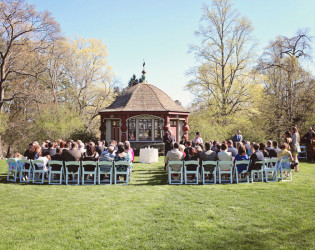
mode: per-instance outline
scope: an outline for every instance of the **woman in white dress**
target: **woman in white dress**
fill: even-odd
[[[292,127],[292,152],[293,160],[298,164],[295,167],[295,172],[299,172],[299,168],[298,153],[301,152],[300,146],[299,144],[300,140],[300,136],[297,127]]]

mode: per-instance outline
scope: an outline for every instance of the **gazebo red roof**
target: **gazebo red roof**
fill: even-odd
[[[99,111],[102,113],[114,112],[135,111],[160,111],[186,113],[190,112],[179,105],[175,102],[164,92],[158,88],[150,84],[146,83],[140,83],[123,92],[111,105],[104,109]]]

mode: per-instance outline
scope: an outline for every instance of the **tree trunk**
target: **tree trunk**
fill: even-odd
[[[4,158],[3,157],[2,144],[1,133],[0,135],[0,159]]]

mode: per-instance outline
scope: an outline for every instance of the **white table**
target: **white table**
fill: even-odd
[[[140,149],[139,162],[142,163],[151,163],[158,162],[158,149],[152,148],[142,148],[144,149]]]

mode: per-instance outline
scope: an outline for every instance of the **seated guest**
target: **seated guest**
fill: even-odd
[[[103,155],[102,154],[104,150],[104,146],[102,141],[98,141],[98,143],[95,147],[96,151],[99,155]]]
[[[117,142],[118,141],[112,140],[111,139],[110,146],[111,144],[114,148],[115,152],[117,152],[118,151]]]
[[[260,150],[263,154],[265,158],[269,158],[269,152],[267,151],[264,143],[260,143]]]
[[[82,154],[85,152],[86,152],[85,146],[83,142],[80,140],[77,141],[78,145],[78,150],[80,150]]]
[[[99,157],[99,155],[97,151],[96,153],[96,149],[94,145],[90,143],[88,145],[87,143],[86,150],[87,151],[82,154],[82,160],[85,161],[97,161]],[[80,152],[81,151],[77,149],[77,151],[78,151]]]
[[[227,149],[228,149],[226,144],[224,142],[221,146],[221,151],[217,153],[218,160],[223,161],[232,161],[232,153],[227,151]],[[229,167],[231,165],[222,165],[220,166],[224,169]]]
[[[259,170],[261,168],[262,164],[256,164],[257,161],[264,161],[264,156],[262,152],[258,150],[260,149],[260,148],[259,144],[255,143],[253,143],[251,151],[252,151],[252,153],[250,157],[250,163],[248,171],[249,173],[253,170]]]
[[[188,154],[188,148],[191,147],[192,144],[191,141],[186,141],[184,145],[185,145],[185,151],[184,149],[185,154]]]
[[[72,145],[72,149],[70,150],[63,150],[62,153],[62,159],[65,161],[80,161],[82,157],[82,154],[80,150],[78,150],[78,144],[75,142],[73,142]]]
[[[134,150],[131,148],[130,143],[129,141],[125,141],[124,146],[126,151],[129,155],[129,157],[132,163],[133,161],[134,163]]]
[[[188,154],[186,154],[186,156],[184,158],[185,161],[196,160],[200,159],[199,158],[197,153],[196,155],[196,149],[195,149],[191,147],[189,147],[188,150]]]
[[[99,159],[99,161],[114,161],[115,155],[114,151],[114,147],[113,146],[109,146],[106,151],[104,151]]]
[[[286,158],[290,159],[289,160],[289,162],[284,162],[282,165],[283,168],[289,168],[294,169],[298,164],[298,162],[295,162],[290,150],[289,149],[289,145],[287,143],[283,143],[280,150],[277,155],[278,161],[277,168],[281,167],[280,166],[280,163],[281,159]],[[286,177],[288,175],[286,171],[285,174]]]
[[[213,143],[211,149],[211,150],[216,152],[217,150],[217,141],[213,141]]]
[[[56,150],[56,154],[52,156],[51,155],[51,160],[60,161],[64,160],[63,159],[61,153],[62,155],[62,149],[61,148],[57,148]]]
[[[181,161],[185,158],[184,157],[183,153],[179,151],[179,145],[176,141],[173,146],[173,149],[169,151],[168,152],[165,158],[165,163],[167,167],[169,161]],[[175,171],[179,171],[180,170],[180,166],[173,166],[173,170]]]
[[[92,143],[88,143],[86,147],[86,153],[85,151],[82,155],[82,161],[98,161],[99,155],[97,151],[96,153],[96,149],[95,147]],[[85,171],[94,171],[96,167],[97,166],[91,165],[85,165],[84,168]],[[88,175],[85,175],[84,178],[88,179]],[[79,152],[81,151],[77,149],[78,153]]]
[[[53,148],[53,143],[51,142],[48,143],[48,148],[44,151],[43,152],[43,156],[50,155],[51,157],[56,154],[56,150],[57,149]]]
[[[251,145],[249,141],[242,141],[243,145],[245,146],[247,155],[251,155]]]
[[[115,162],[120,161],[130,162],[129,154],[125,152],[125,149],[123,144],[122,143],[118,143],[117,146],[117,153],[114,159]],[[119,171],[126,171],[127,169],[127,167],[123,165],[118,165],[117,167],[116,165],[116,170]],[[117,176],[117,180],[118,179],[122,178],[122,176]]]
[[[232,140],[228,140],[227,142],[228,148],[228,152],[230,152],[234,158],[238,153],[238,150],[237,149],[233,147],[233,143]]]
[[[203,152],[205,149],[204,143],[200,143],[199,145],[200,151],[197,146],[197,151],[199,151],[199,153]]]
[[[125,149],[123,144],[121,143],[119,143],[117,147],[118,149],[117,153],[114,159],[114,161],[125,161],[130,162],[130,159],[128,153],[125,152]]]
[[[63,151],[66,146],[66,141],[61,141],[60,143],[60,147]]]
[[[44,170],[46,173],[50,170],[49,169],[47,165],[48,161],[52,160],[51,159],[51,156],[49,155],[45,155],[47,156],[40,156],[37,160],[43,161],[44,164],[37,164],[37,167]]]
[[[205,151],[201,152],[199,157],[201,161],[216,161],[217,159],[217,153],[211,149],[211,144],[208,142],[206,142],[205,145]]]
[[[216,145],[217,151],[216,149],[216,154],[218,154],[221,150],[221,145],[222,144],[218,143]]]
[[[183,153],[185,158],[186,154],[184,151],[185,151],[185,146],[182,144],[180,144],[179,147],[179,151]]]
[[[35,160],[37,160],[42,154],[42,150],[41,146],[40,146],[37,144],[33,146],[29,153],[29,155],[28,159]]]
[[[236,161],[249,160],[249,158],[247,154],[246,153],[246,149],[244,145],[240,145],[238,149],[238,153],[235,157],[234,162],[234,166]],[[240,173],[245,170],[247,169],[247,164],[239,164],[241,165],[237,165],[238,174],[239,173]]]
[[[272,158],[277,157],[278,152],[281,150],[278,146],[278,142],[276,141],[274,141],[272,142],[273,148],[270,149],[269,153],[269,157]]]
[[[200,166],[202,166],[202,161],[216,161],[217,159],[217,153],[211,149],[211,144],[210,142],[206,142],[205,145],[205,151],[201,152],[199,157],[200,161]],[[215,166],[213,165],[205,165],[204,167],[205,171],[210,171],[211,173],[209,178],[212,179],[213,173]],[[215,149],[217,149],[216,146]]]
[[[30,142],[29,147],[24,153],[24,157],[27,157],[29,160],[29,155],[32,150],[33,146],[33,143],[31,143]]]
[[[272,141],[270,140],[267,141],[267,146],[266,150],[267,150],[269,154],[270,152],[270,151],[272,148]]]

